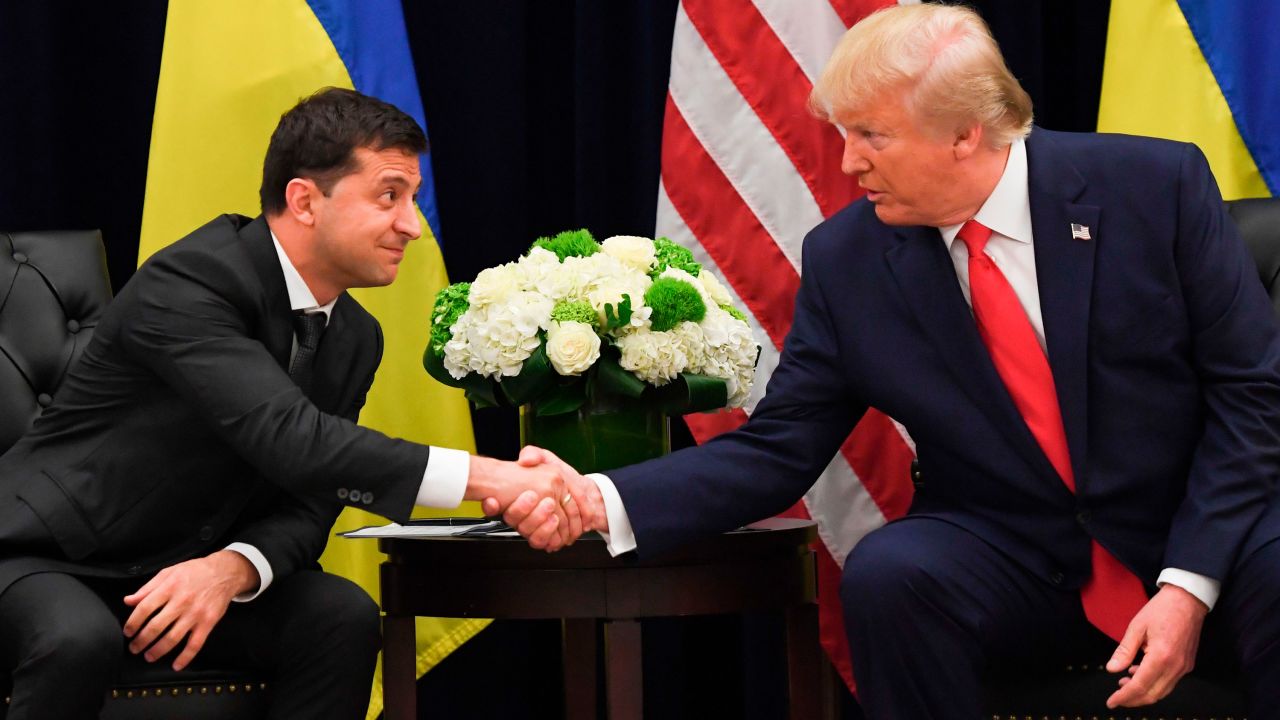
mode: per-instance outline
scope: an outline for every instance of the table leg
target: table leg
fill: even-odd
[[[415,621],[414,616],[402,617],[386,615],[383,619],[383,658],[382,673],[385,720],[416,720],[416,644]]]
[[[596,717],[597,695],[597,676],[596,672],[598,655],[596,632],[597,620],[589,618],[583,619],[563,619],[563,657],[565,712],[565,720],[589,720]]]
[[[824,692],[822,685],[823,660],[818,631],[818,609],[816,604],[808,603],[786,609],[788,672],[790,720],[821,720],[830,716],[831,712],[829,693]]]
[[[605,622],[606,665],[605,669],[609,720],[643,720],[643,687],[641,633],[640,623],[635,620],[614,620]]]

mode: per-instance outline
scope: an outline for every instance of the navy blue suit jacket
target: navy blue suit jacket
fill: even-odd
[[[1079,493],[1073,495],[1059,479],[1018,413],[982,344],[943,242],[934,227],[887,227],[866,200],[857,201],[813,230],[804,241],[802,278],[792,328],[766,394],[745,426],[701,446],[612,473],[644,555],[780,512],[805,493],[869,405],[904,423],[915,442],[924,479],[909,513],[939,518],[973,532],[1053,584],[1077,588],[1089,574],[1089,536],[1095,537],[1150,585],[1162,567],[1175,567],[1223,580],[1246,546],[1280,534],[1259,522],[1275,493],[1280,457],[1280,337],[1275,316],[1249,256],[1225,210],[1204,156],[1192,145],[1136,137],[1058,133],[1036,128],[1027,141],[1036,269],[1048,351]],[[1089,227],[1091,239],[1072,239],[1071,223]]]

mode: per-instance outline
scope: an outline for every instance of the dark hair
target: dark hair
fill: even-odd
[[[282,116],[271,138],[264,162],[260,199],[263,213],[277,214],[286,208],[285,189],[291,179],[302,177],[312,179],[326,196],[338,180],[357,169],[355,149],[366,148],[376,151],[392,148],[419,155],[428,149],[424,132],[414,119],[392,105],[352,90],[331,87],[323,89],[304,99]]]

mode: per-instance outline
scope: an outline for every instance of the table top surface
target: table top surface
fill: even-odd
[[[436,567],[446,566],[502,563],[532,568],[640,567],[718,561],[727,558],[743,558],[762,553],[773,553],[806,549],[816,537],[816,524],[810,520],[783,518],[769,518],[728,533],[703,539],[655,558],[611,557],[603,540],[597,533],[587,533],[572,545],[554,553],[531,549],[521,537],[470,536],[465,537],[447,536],[379,539],[379,547],[394,564],[427,562]]]

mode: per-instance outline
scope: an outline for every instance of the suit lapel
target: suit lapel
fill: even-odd
[[[1016,449],[1032,467],[1043,473],[1054,474],[1053,469],[1015,406],[982,341],[968,305],[965,301],[956,277],[954,265],[936,229],[929,227],[896,227],[899,243],[886,253],[886,260],[907,304],[927,336],[932,340],[956,381],[997,428],[1007,429]]]
[[[242,227],[239,232],[252,265],[263,287],[263,306],[261,310],[259,336],[270,353],[287,372],[290,352],[292,348],[293,334],[291,307],[279,259],[264,218],[259,216]]]
[[[1084,179],[1042,131],[1035,130],[1027,142],[1030,204],[1033,228],[1037,282],[1049,358],[1077,485],[1086,479],[1088,390],[1087,381],[1088,335],[1095,252],[1100,233],[1100,207],[1076,203],[1084,189]],[[1072,224],[1087,228],[1088,239],[1073,237]]]

